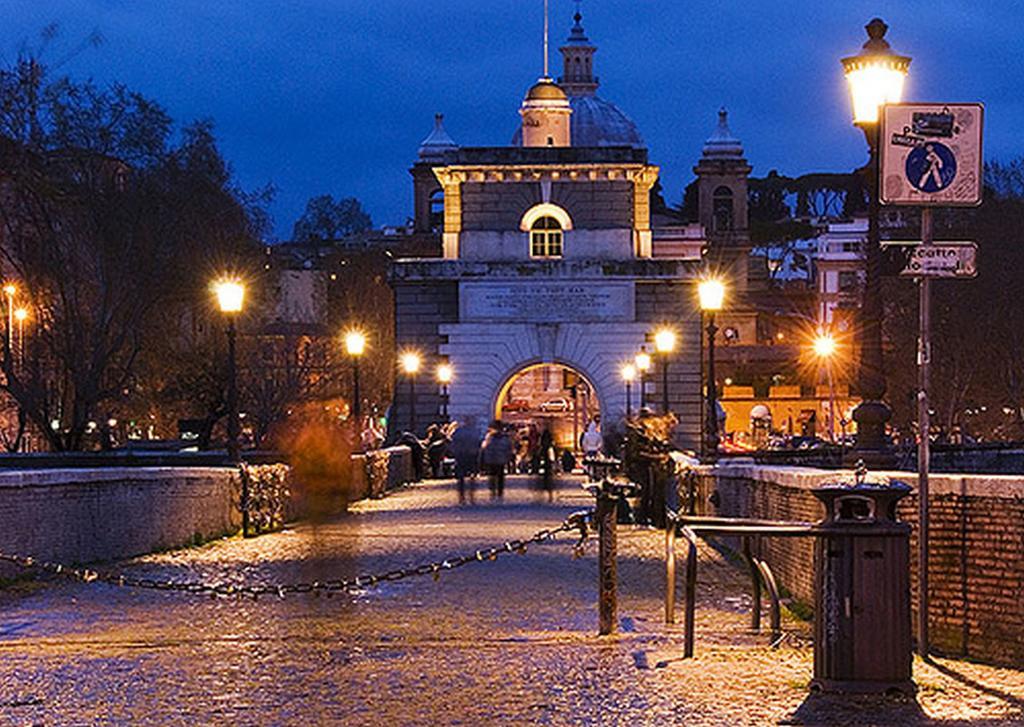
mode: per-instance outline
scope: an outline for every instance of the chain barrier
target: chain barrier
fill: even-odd
[[[436,582],[442,573],[473,563],[497,560],[499,556],[511,553],[525,554],[528,546],[550,540],[560,533],[577,531],[580,537],[573,548],[573,558],[582,557],[593,518],[593,510],[582,510],[571,514],[558,527],[542,529],[529,538],[507,541],[500,546],[477,550],[473,553],[421,564],[413,567],[394,569],[378,575],[362,575],[349,579],[336,579],[294,583],[242,585],[218,582],[160,580],[121,574],[113,574],[41,560],[32,557],[0,553],[0,560],[27,569],[36,569],[86,583],[96,582],[121,587],[168,591],[216,597],[250,597],[256,600],[262,596],[276,596],[280,598],[293,594],[309,594],[331,596],[336,593],[352,593],[387,582],[394,582],[418,576],[432,576]]]

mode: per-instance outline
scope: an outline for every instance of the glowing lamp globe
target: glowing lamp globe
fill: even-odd
[[[220,310],[225,313],[237,313],[241,311],[243,306],[245,293],[245,287],[241,282],[231,279],[222,279],[214,283],[213,289],[217,299]]]
[[[829,334],[819,334],[814,340],[813,346],[815,354],[822,358],[827,358],[832,356],[836,350],[836,343],[833,337]]]
[[[635,364],[638,371],[643,372],[648,371],[651,367],[651,358],[649,354],[645,352],[640,352],[635,357]]]
[[[676,343],[676,335],[674,331],[667,329],[662,329],[655,333],[655,345],[657,352],[665,354],[669,353],[674,350]]]
[[[421,360],[419,354],[412,352],[406,352],[401,355],[400,362],[402,369],[407,375],[413,375],[419,371]]]
[[[346,352],[351,356],[359,356],[364,353],[366,344],[366,336],[361,332],[356,330],[352,330],[345,333],[345,344]]]
[[[448,384],[452,381],[453,375],[453,368],[448,364],[440,364],[437,369],[437,379],[442,384]]]
[[[624,364],[621,369],[621,374],[622,378],[625,382],[629,383],[635,380],[637,375],[637,367],[633,364]]]
[[[878,122],[879,107],[885,104],[900,102],[911,58],[895,54],[884,37],[889,27],[880,19],[874,18],[865,27],[869,37],[859,54],[841,60],[852,98],[854,125],[870,125]]]
[[[700,282],[698,286],[698,295],[701,309],[705,311],[716,311],[721,310],[724,301],[725,287],[723,283],[716,279],[708,279]]]

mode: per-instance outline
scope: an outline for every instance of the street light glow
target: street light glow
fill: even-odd
[[[23,323],[28,317],[28,310],[22,307],[20,307],[14,310],[14,316],[15,320],[19,323]]]
[[[698,293],[701,309],[705,311],[717,311],[722,309],[725,292],[725,285],[719,280],[711,278],[701,281],[698,285]]]
[[[8,297],[12,297],[16,294],[18,289],[16,285],[12,283],[8,283],[3,286],[3,291]]]
[[[401,354],[400,359],[401,366],[404,372],[410,376],[415,374],[419,371],[421,360],[420,355],[414,351],[408,351]]]
[[[217,299],[220,310],[225,313],[237,313],[242,310],[245,293],[245,285],[238,280],[233,278],[222,278],[214,283],[212,287]]]
[[[640,352],[635,357],[635,364],[638,371],[643,372],[648,371],[651,367],[651,358],[649,354],[645,352]]]
[[[366,336],[360,330],[350,330],[345,333],[345,345],[348,355],[353,356],[360,356],[365,352]]]
[[[453,370],[450,364],[440,364],[437,369],[437,378],[439,383],[447,385],[452,381],[453,375]]]
[[[911,58],[895,54],[884,37],[888,27],[882,20],[875,18],[866,27],[869,37],[859,54],[841,60],[849,87],[853,105],[854,125],[877,124],[880,106],[889,103],[898,103],[902,97],[903,89]]]
[[[657,331],[655,335],[655,345],[658,352],[664,354],[670,353],[674,350],[676,343],[676,333],[670,329],[664,328]]]
[[[831,334],[825,333],[819,333],[815,338],[813,344],[813,348],[816,355],[821,358],[830,358],[836,351],[836,343]]]
[[[624,364],[621,369],[621,374],[622,378],[625,382],[629,383],[635,380],[637,375],[637,367],[633,364]]]

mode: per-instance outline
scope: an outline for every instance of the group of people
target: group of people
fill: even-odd
[[[477,475],[487,475],[491,497],[500,499],[504,495],[506,475],[510,473],[533,474],[537,476],[538,489],[553,501],[556,471],[572,471],[576,465],[576,458],[570,448],[559,451],[550,428],[541,430],[534,424],[517,426],[493,419],[482,437],[472,417],[458,424],[430,424],[425,441],[405,442],[415,437],[407,432],[399,443],[418,444],[413,448],[419,477],[428,466],[432,478],[446,477],[445,462],[450,457],[454,462],[454,471],[460,503],[472,502],[474,498],[474,485]],[[582,449],[588,454],[599,452],[603,444],[598,421],[595,417],[581,438]]]

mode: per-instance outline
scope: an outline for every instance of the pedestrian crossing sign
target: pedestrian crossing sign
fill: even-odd
[[[981,104],[908,104],[888,104],[882,108],[880,135],[880,202],[887,205],[924,206],[975,206],[981,204],[983,175],[982,138],[983,108]]]

